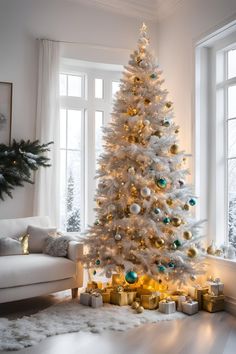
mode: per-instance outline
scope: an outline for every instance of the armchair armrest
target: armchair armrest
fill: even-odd
[[[77,261],[77,262],[82,260],[83,254],[83,244],[80,243],[76,241],[70,241],[69,244],[68,249],[68,253],[67,258],[68,258],[73,261]]]

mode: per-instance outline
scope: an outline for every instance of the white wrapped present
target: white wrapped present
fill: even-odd
[[[84,292],[86,293],[81,293],[80,296],[80,304],[82,304],[86,306],[91,306],[92,297],[91,293],[88,293]]]
[[[97,308],[103,306],[103,299],[101,294],[97,293],[93,293],[91,297],[91,307],[93,308]]]
[[[183,302],[182,303],[182,311],[187,314],[192,315],[198,312],[198,302],[196,301],[191,300]]]
[[[175,301],[173,301],[163,300],[159,302],[159,311],[163,313],[170,314],[176,311],[176,305]]]
[[[179,295],[177,303],[177,311],[181,312],[182,310],[182,303],[186,301],[186,296],[182,295]]]
[[[224,285],[220,280],[219,278],[215,279],[214,281],[210,281],[208,282],[209,286],[209,293],[215,296],[218,296],[223,294],[224,289]]]

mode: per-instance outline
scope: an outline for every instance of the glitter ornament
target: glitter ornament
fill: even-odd
[[[138,111],[136,108],[129,107],[127,110],[127,114],[130,116],[134,116],[137,115]]]
[[[139,214],[141,210],[140,204],[139,206],[137,203],[132,203],[134,204],[131,204],[129,209],[132,214]]]
[[[120,234],[115,234],[114,238],[115,238],[116,241],[121,241],[122,237]]]
[[[144,187],[141,189],[141,193],[142,197],[149,197],[151,193],[151,191],[148,187]]]
[[[138,276],[136,272],[134,271],[130,271],[126,273],[125,278],[126,282],[130,284],[132,284],[136,283],[137,279],[138,281]]]

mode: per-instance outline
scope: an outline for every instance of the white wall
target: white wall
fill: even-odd
[[[36,93],[37,83],[37,38],[46,38],[60,40],[80,42],[108,47],[131,49],[135,47],[141,24],[140,20],[132,19],[89,7],[65,0],[0,0],[0,81],[8,81],[13,82],[13,114],[12,137],[17,139],[24,138],[34,139],[35,131]],[[13,199],[6,198],[4,202],[0,201],[0,218],[22,217],[32,215],[33,195],[33,186],[27,185],[23,188],[17,188],[13,193]],[[154,25],[148,24],[153,42],[156,43],[155,39],[156,29]],[[117,63],[121,62],[117,51]],[[82,45],[81,54],[84,50]]]
[[[158,39],[158,43],[159,63],[164,72],[165,84],[174,102],[176,118],[181,127],[180,136],[181,146],[188,152],[194,154],[194,78],[195,64],[194,60],[195,46],[196,42],[210,33],[236,18],[236,0],[185,0],[174,14],[159,24]],[[235,274],[236,262],[228,262],[224,260],[210,259],[208,273],[216,277],[220,277],[226,283],[225,292],[227,296],[227,307],[229,311],[236,313],[236,285],[232,280]],[[207,191],[202,190],[201,200],[207,200]]]

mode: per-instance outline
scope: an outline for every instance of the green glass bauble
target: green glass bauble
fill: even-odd
[[[165,178],[160,178],[156,180],[156,183],[158,187],[163,189],[166,188],[167,184],[167,182]]]
[[[157,74],[156,73],[152,73],[150,76],[151,79],[156,79],[157,78]]]
[[[177,239],[174,241],[174,244],[178,247],[180,247],[182,245],[180,241]]]
[[[167,268],[163,265],[160,265],[159,264],[158,269],[160,272],[164,272],[166,269]]]
[[[171,221],[172,220],[168,217],[165,217],[163,220],[164,225],[165,224],[169,224]]]
[[[95,263],[97,266],[101,264],[100,258],[99,260],[98,258],[95,262]]]
[[[126,282],[130,284],[134,284],[138,279],[138,276],[136,272],[134,271],[130,271],[126,273],[125,278]]]
[[[169,268],[175,268],[175,264],[173,262],[169,262],[168,265]]]
[[[196,204],[196,200],[193,198],[192,197],[189,201],[189,203],[191,206],[195,206]]]

